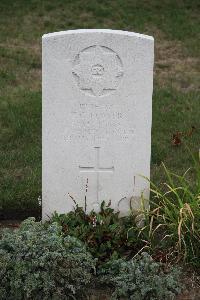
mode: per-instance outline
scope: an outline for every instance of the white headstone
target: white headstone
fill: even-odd
[[[87,184],[87,211],[94,209],[98,211],[100,202],[111,200],[112,206],[123,213],[128,213],[131,201],[134,208],[139,208],[141,193],[147,200],[149,195],[149,183],[142,176],[150,177],[151,124],[152,108],[154,42],[152,37],[131,32],[111,30],[74,30],[62,32],[45,34],[43,38],[43,140],[42,148],[43,154],[42,166],[43,170],[43,220],[55,211],[62,213],[72,210],[74,204],[69,194],[83,207]]]

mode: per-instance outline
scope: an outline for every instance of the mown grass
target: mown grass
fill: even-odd
[[[13,1],[9,0],[0,0],[0,144],[0,208],[32,208],[37,206],[37,199],[41,192],[41,37],[44,33],[63,30],[81,28],[106,28],[127,30],[149,34],[155,37],[156,48],[155,73],[153,104],[152,157],[151,173],[153,181],[160,182],[163,176],[161,165],[162,161],[172,170],[179,174],[183,173],[192,163],[190,156],[183,144],[187,143],[192,152],[197,153],[200,139],[200,100],[198,83],[199,69],[198,59],[199,39],[199,26],[198,19],[199,1],[174,1],[170,0],[136,1],[112,0],[108,1],[70,0],[66,1],[56,0],[52,1],[26,0]],[[179,131],[184,132],[183,143],[175,148],[171,143],[173,134]],[[194,126],[195,130],[191,136],[185,134]]]
[[[192,159],[188,147],[194,153],[197,158],[198,154],[198,151],[200,147],[200,96],[198,92],[194,91],[185,93],[168,88],[162,88],[162,89],[155,87],[153,101],[152,147],[152,167],[151,169],[152,181],[158,183],[164,180],[164,174],[162,164],[163,161],[167,167],[174,172],[180,175],[184,174],[187,169],[193,165]],[[177,133],[175,132],[181,132],[183,137],[181,137],[182,144],[178,146],[173,145],[172,140],[172,135]],[[194,133],[190,135],[190,133],[193,125],[195,128]]]

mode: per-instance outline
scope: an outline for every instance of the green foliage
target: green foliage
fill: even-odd
[[[0,243],[0,300],[13,299],[17,300],[24,299],[76,299],[75,296],[83,292],[84,287],[89,283],[92,277],[92,272],[95,268],[95,261],[85,248],[80,241],[73,237],[68,236],[63,237],[61,233],[61,229],[55,222],[47,227],[38,222],[34,222],[34,219],[30,218],[23,222],[20,228],[14,232],[4,231]]]
[[[111,299],[119,299],[119,297],[125,297],[128,299],[141,300],[166,299],[174,299],[175,294],[177,294],[181,291],[181,287],[178,281],[180,273],[179,269],[173,269],[166,271],[161,263],[154,262],[152,258],[146,253],[142,253],[141,256],[138,256],[132,260],[126,261],[122,259],[116,260],[111,261],[102,266],[103,267],[99,270],[99,274],[101,282],[105,284],[109,284],[114,287],[114,292]]]
[[[135,224],[134,216],[120,218],[119,213],[114,211],[110,206],[110,202],[107,206],[103,200],[99,213],[92,211],[87,214],[84,209],[76,204],[74,211],[64,214],[59,215],[55,212],[51,221],[56,222],[63,227],[62,228],[65,235],[71,235],[76,237],[85,243],[87,250],[91,252],[94,257],[98,258],[100,262],[108,260],[113,257],[117,258],[123,255],[136,254],[144,244],[138,236],[138,229]]]
[[[182,259],[193,264],[194,265],[199,266],[200,248],[200,165],[198,160],[194,159],[194,166],[193,170],[188,170],[183,176],[180,176],[171,172],[163,165],[167,178],[167,182],[163,185],[160,188],[151,182],[152,198],[152,207],[150,211],[146,213],[147,226],[142,229],[142,234],[147,236],[145,238],[151,242],[153,248],[157,247],[168,248],[172,247],[172,251],[178,252],[178,259]],[[192,173],[189,178],[193,178],[192,183],[187,177],[189,171]]]

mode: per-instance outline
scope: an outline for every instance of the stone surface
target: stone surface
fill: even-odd
[[[153,76],[154,44],[152,37],[130,32],[110,30],[74,30],[43,35],[43,148],[43,220],[51,215],[55,210],[60,213],[70,211],[74,204],[69,195],[70,194],[80,205],[84,205],[85,193],[87,197],[87,210],[98,209],[101,200],[112,201],[112,206],[123,214],[128,212],[131,204],[134,209],[139,209],[141,193],[148,199],[149,191],[149,183],[140,175],[150,177],[151,124]]]

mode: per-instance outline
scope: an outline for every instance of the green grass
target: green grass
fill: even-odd
[[[10,207],[15,208],[23,207],[24,208],[33,207],[36,205],[36,201],[41,192],[41,93],[36,91],[20,90],[10,96],[12,97],[6,96],[0,97],[1,119],[1,149],[0,154],[1,166],[0,170],[1,198],[1,206],[4,208]]]
[[[156,49],[155,78],[153,102],[152,157],[151,173],[153,181],[160,182],[163,176],[161,165],[161,160],[172,170],[179,174],[183,173],[192,163],[190,156],[184,146],[185,142],[195,154],[200,146],[200,97],[198,91],[198,56],[200,27],[198,22],[199,2],[190,0],[186,1],[158,0],[147,1],[121,0],[103,1],[71,0],[66,1],[56,0],[52,1],[26,0],[13,1],[9,0],[0,0],[0,7],[0,156],[0,208],[32,208],[37,206],[37,199],[41,192],[41,37],[44,33],[63,30],[81,28],[106,28],[127,30],[149,34],[155,36]],[[188,132],[192,125],[196,129],[191,137],[184,137],[182,146],[176,147],[171,145],[172,135],[175,131]]]
[[[167,167],[174,172],[178,173],[179,175],[183,174],[188,168],[192,167],[193,163],[192,158],[187,148],[191,149],[191,151],[197,155],[200,148],[200,95],[198,92],[194,91],[186,93],[182,93],[175,90],[167,89],[161,89],[158,87],[154,87],[153,106],[153,113],[152,136],[152,165],[151,172],[153,181],[158,183],[162,181],[164,174],[161,162],[164,162]],[[179,146],[172,146],[172,135],[178,131],[184,133],[182,140],[182,144]],[[193,126],[196,128],[191,136],[187,135]]]

